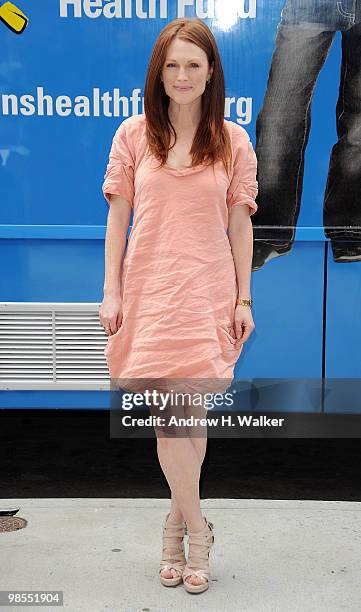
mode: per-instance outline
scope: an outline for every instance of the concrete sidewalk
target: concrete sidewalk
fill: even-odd
[[[1,590],[63,590],[64,607],[37,607],[44,610],[64,609],[74,612],[160,612],[198,610],[217,612],[282,612],[359,611],[361,607],[361,503],[328,501],[202,499],[203,514],[214,523],[215,541],[210,554],[211,582],[208,592],[197,595],[189,595],[180,584],[177,588],[164,588],[158,580],[158,568],[161,552],[162,523],[169,506],[169,499],[85,499],[0,499],[0,508],[21,507],[16,516],[27,519],[28,525],[19,531],[0,534]],[[5,608],[28,611],[32,605]]]

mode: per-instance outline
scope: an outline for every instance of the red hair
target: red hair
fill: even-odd
[[[168,115],[169,98],[165,91],[161,78],[161,74],[166,58],[168,48],[175,38],[190,42],[198,46],[206,53],[209,65],[213,67],[212,77],[202,96],[201,118],[190,151],[192,158],[192,167],[201,164],[211,164],[219,160],[225,165],[226,171],[232,155],[231,143],[228,131],[224,122],[225,90],[224,75],[220,57],[215,39],[211,31],[205,23],[199,18],[178,18],[167,24],[160,33],[155,43],[147,71],[144,94],[144,108],[146,120],[146,131],[149,149],[154,156],[161,161],[160,167],[166,163],[171,139],[171,130],[176,141],[176,133]]]

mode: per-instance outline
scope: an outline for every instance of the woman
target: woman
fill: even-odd
[[[253,238],[251,216],[257,209],[256,157],[246,129],[224,118],[225,95],[223,70],[214,36],[202,20],[193,18],[173,20],[163,29],[156,41],[148,68],[145,89],[144,114],[125,119],[115,133],[102,189],[110,208],[108,217],[105,250],[106,265],[103,302],[100,308],[100,319],[109,337],[105,351],[111,378],[116,380],[123,389],[138,390],[155,381],[155,388],[170,388],[176,381],[192,393],[213,389],[225,391],[233,377],[234,366],[246,341],[255,327],[251,313],[250,284]],[[159,461],[172,493],[171,506],[163,528],[163,558],[160,565],[160,581],[168,587],[183,582],[187,592],[202,592],[209,587],[209,552],[214,540],[213,524],[201,514],[199,491],[200,470],[206,450],[207,434],[164,436],[157,429],[157,450]],[[134,212],[132,229],[123,262],[123,252],[132,207]],[[183,408],[184,415],[201,414],[202,408],[195,409],[191,402]],[[187,563],[184,554],[183,537],[187,529],[189,547]]]

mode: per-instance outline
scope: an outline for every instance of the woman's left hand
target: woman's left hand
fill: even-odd
[[[243,344],[246,342],[255,328],[255,326],[252,315],[251,309],[249,306],[238,304],[240,305],[236,305],[235,314],[235,330],[237,339],[241,339]]]

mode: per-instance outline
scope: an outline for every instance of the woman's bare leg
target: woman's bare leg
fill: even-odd
[[[205,457],[207,446],[207,427],[204,426],[201,437],[195,437],[194,435],[190,435],[190,439],[197,453],[201,468]],[[172,491],[170,512],[168,521],[173,524],[179,524],[184,518],[178,503]],[[189,402],[184,405],[184,417],[187,418],[194,414],[197,416],[206,416],[206,411],[205,411],[197,406],[195,411],[193,406]]]
[[[174,523],[179,524],[184,518],[179,505],[172,491],[171,494],[171,503],[169,516],[168,520],[170,523]],[[195,448],[198,458],[200,466],[201,467],[203,463],[206,452],[207,444],[207,437],[203,438],[190,438],[191,442]]]
[[[169,523],[179,523],[184,517],[189,531],[197,531],[205,527],[200,506],[199,485],[200,473],[206,450],[207,440],[207,426],[200,426],[195,428],[189,428],[180,433],[181,437],[169,437],[157,436],[157,447],[159,462],[172,492],[171,513],[168,519]],[[184,414],[186,418],[190,416],[200,417],[206,416],[203,407],[193,406],[191,403],[184,407]],[[174,570],[165,570],[161,573],[165,578],[177,575]],[[193,584],[201,584],[202,580],[194,575],[187,580]]]
[[[190,435],[190,439],[196,451],[201,468],[205,457],[207,446],[207,427],[204,427],[202,433],[201,437],[197,437],[194,435]],[[178,503],[172,491],[170,514],[168,519],[170,523],[180,523],[184,518]],[[189,404],[184,407],[184,415],[186,419],[194,413],[193,408]],[[197,416],[205,416],[204,410],[201,411],[197,409],[196,412]]]
[[[171,492],[171,502],[170,511],[169,515],[168,520],[171,524],[178,524],[184,520],[182,512],[173,492]],[[197,453],[199,462],[201,467],[206,453],[207,441],[207,437],[201,438],[190,438],[191,441]]]

